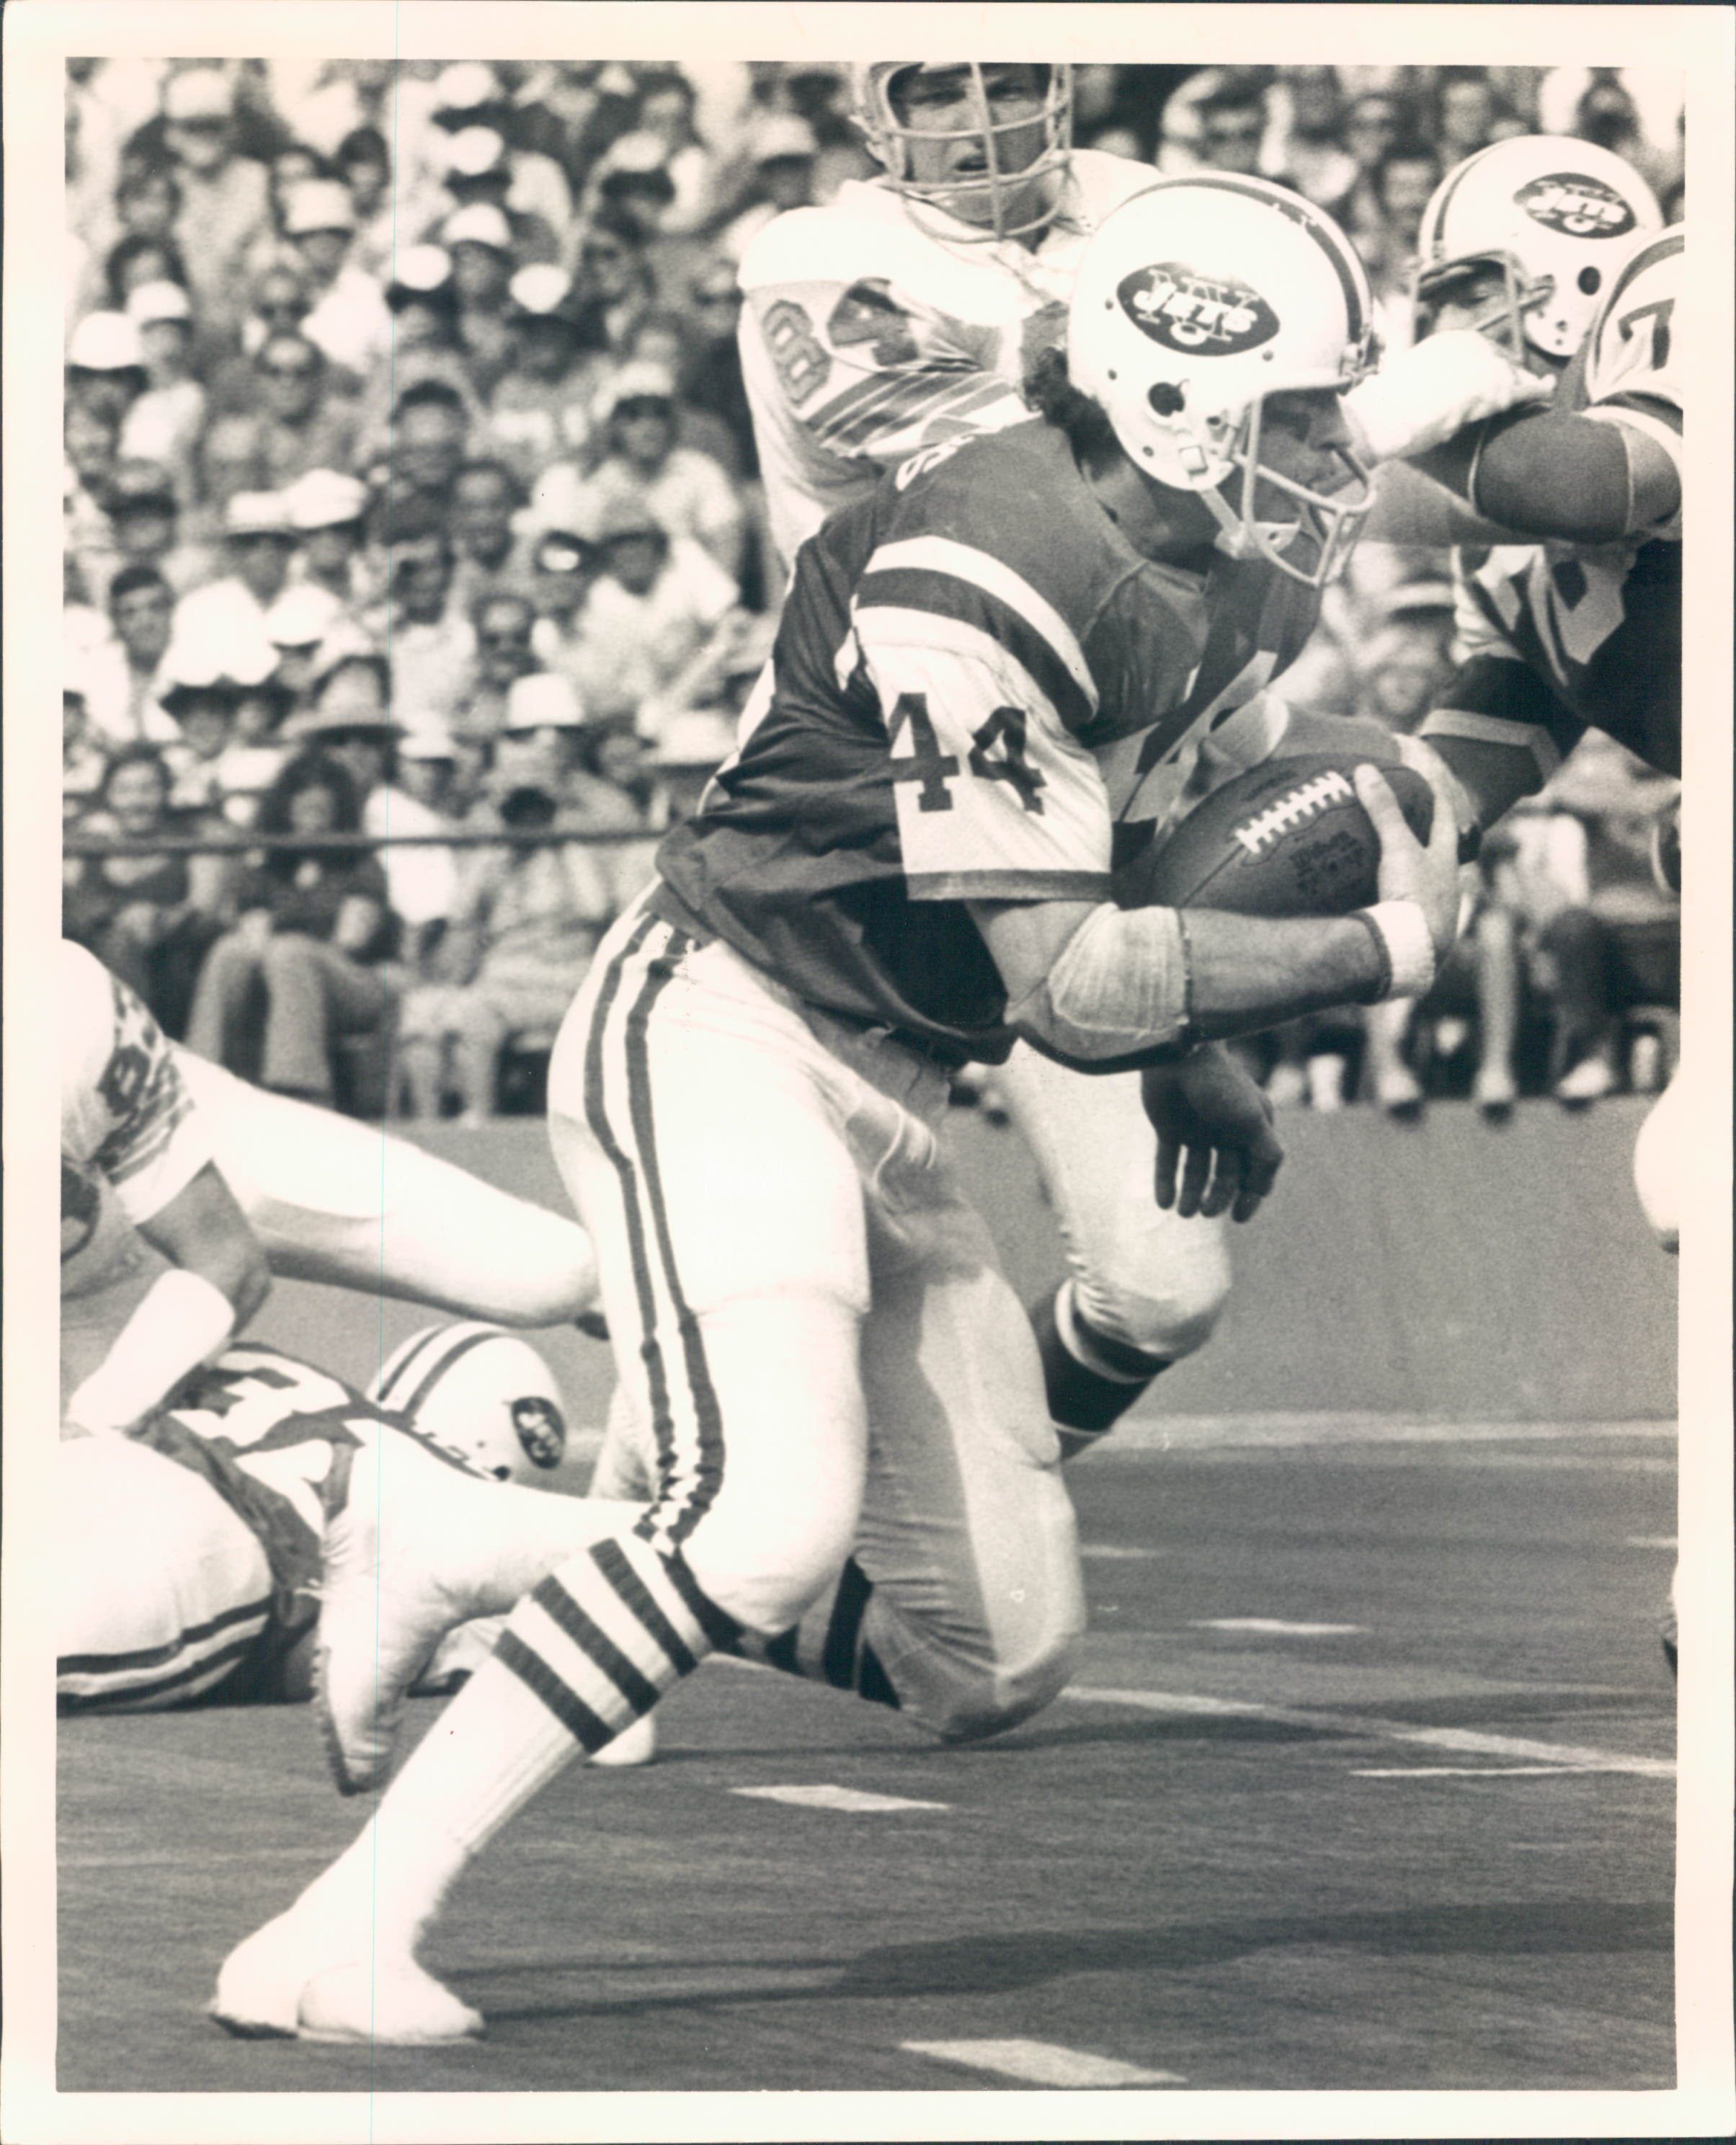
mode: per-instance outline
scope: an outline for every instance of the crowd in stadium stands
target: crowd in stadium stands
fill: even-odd
[[[504,1053],[545,1048],[602,932],[641,879],[659,830],[691,806],[770,645],[783,577],[768,541],[736,340],[736,261],[764,222],[873,169],[848,120],[843,69],[828,65],[70,61],[67,64],[64,751],[66,928],[142,993],[172,1033],[272,1085],[356,1107],[485,1116],[499,1103]],[[1467,875],[1471,919],[1455,968],[1425,1007],[1283,1035],[1261,1045],[1273,1093],[1329,1108],[1357,1089],[1403,1114],[1453,1075],[1495,1116],[1525,1086],[1582,1103],[1627,1080],[1652,1085],[1671,1048],[1675,919],[1640,870],[1654,784],[1613,748],[1584,754]],[[1444,170],[1490,139],[1539,129],[1587,136],[1629,157],[1679,215],[1681,140],[1669,86],[1604,69],[1126,67],[1078,70],[1077,138],[1176,172],[1206,166],[1279,178],[1333,212],[1368,261],[1389,343],[1407,339],[1405,277],[1421,211]],[[1337,589],[1286,697],[1414,728],[1449,673],[1446,558],[1366,545]],[[290,836],[359,831],[380,848],[148,852],[151,840],[251,829]],[[425,838],[505,829],[609,839],[446,848]]]

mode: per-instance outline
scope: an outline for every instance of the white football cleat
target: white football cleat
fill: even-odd
[[[331,1770],[341,1794],[361,1794],[377,1784],[388,1767],[409,1690],[440,1642],[469,1613],[440,1579],[441,1545],[452,1542],[455,1524],[462,1525],[462,1496],[487,1490],[407,1436],[386,1434],[356,1451],[340,1447],[327,1479],[319,1621],[314,1661],[314,1705]]]
[[[590,1755],[589,1764],[609,1767],[635,1767],[650,1764],[656,1755],[657,1737],[654,1715],[646,1715],[626,1728],[613,1739]]]
[[[222,1964],[209,2013],[226,2031],[242,2038],[290,2038],[322,2042],[421,2047],[475,2038],[484,2031],[483,2018],[420,1966],[406,1948],[378,1950],[371,1937],[345,1942],[331,1927],[292,1909],[245,1939]]]

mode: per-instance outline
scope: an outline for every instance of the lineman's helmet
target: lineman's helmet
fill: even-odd
[[[1413,297],[1421,331],[1435,301],[1455,281],[1480,268],[1499,269],[1504,286],[1475,325],[1485,332],[1494,330],[1515,357],[1525,358],[1526,346],[1559,364],[1573,356],[1617,266],[1639,237],[1662,228],[1662,214],[1647,183],[1625,160],[1594,144],[1571,137],[1539,136],[1510,138],[1490,145],[1456,166],[1440,184],[1421,217]]]
[[[1092,239],[1082,260],[1070,307],[1067,361],[1071,381],[1103,407],[1122,447],[1136,465],[1164,485],[1201,495],[1223,527],[1222,546],[1236,556],[1261,555],[1292,577],[1317,587],[1331,579],[1346,557],[1370,502],[1366,470],[1346,451],[1345,490],[1322,494],[1260,466],[1260,442],[1265,398],[1289,391],[1348,390],[1373,364],[1370,295],[1364,270],[1349,241],[1330,216],[1299,196],[1259,180],[1204,172],[1161,182],[1117,208]],[[1274,525],[1254,519],[1260,479],[1298,503],[1302,520]],[[1243,481],[1234,508],[1217,489],[1239,468]],[[1301,526],[1314,537],[1295,561],[1283,555]]]
[[[1072,148],[1072,80],[1070,65],[1046,65],[1036,70],[1044,77],[1040,112],[1010,122],[994,119],[982,62],[876,62],[850,66],[852,116],[894,190],[913,202],[937,207],[956,216],[963,207],[985,240],[1026,237],[1047,227],[1057,212]],[[892,84],[901,74],[959,74],[966,75],[975,114],[968,126],[940,134],[913,128],[902,122],[891,97]],[[953,142],[966,138],[979,142],[987,164],[982,172],[929,182],[912,177],[911,144]],[[1007,169],[1007,137],[1034,126],[1043,129],[1039,152],[1017,172]]]
[[[539,1353],[520,1337],[490,1324],[465,1321],[427,1327],[403,1343],[383,1366],[368,1395],[384,1409],[406,1416],[414,1426],[442,1445],[460,1451],[484,1472],[499,1480],[534,1482],[559,1465],[566,1445],[565,1416],[558,1386]]]

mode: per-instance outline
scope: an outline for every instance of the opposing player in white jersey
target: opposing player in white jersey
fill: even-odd
[[[115,1316],[88,1321],[82,1349],[62,1350],[61,1406],[63,1431],[73,1435],[127,1431],[190,1371],[215,1354],[262,1303],[271,1284],[265,1255],[217,1166],[202,1121],[159,1027],[141,1001],[81,947],[62,939],[58,957],[62,1293],[74,1300],[104,1289],[117,1265],[143,1269],[146,1257],[128,1248],[142,1240],[163,1262]]]
[[[883,175],[844,187],[829,206],[788,212],[766,226],[743,259],[742,357],[774,537],[787,561],[834,507],[863,497],[881,474],[928,446],[1018,423],[1029,414],[1021,386],[1038,354],[1059,344],[1077,266],[1092,232],[1117,205],[1157,183],[1149,167],[1070,146],[1071,73],[1066,67],[875,62],[852,69],[854,113]],[[1109,1429],[1163,1367],[1201,1346],[1217,1321],[1231,1282],[1220,1203],[1183,1195],[1166,1210],[1153,1200],[1154,1134],[1136,1080],[1080,1082],[1022,1044],[996,1077],[999,1091],[1035,1157],[1062,1237],[1069,1271],[1060,1288],[1032,1308],[1053,1417],[1074,1449]],[[1260,619],[1257,592],[1236,635],[1223,634],[1196,680],[1190,714],[1211,716],[1210,749],[1163,747],[1128,823],[1149,828],[1225,769],[1280,748],[1290,714],[1268,688],[1312,628],[1314,611],[1300,602]],[[1480,366],[1460,347],[1468,376],[1372,382],[1359,392],[1364,446],[1390,455],[1511,399],[1511,371]],[[1172,287],[1163,300],[1177,346],[1210,361],[1236,339],[1234,292]],[[1252,1133],[1261,1106],[1250,1090],[1224,1086],[1210,1100]],[[1207,1098],[1167,1093],[1161,1103],[1167,1130],[1191,1122]],[[603,1480],[624,1481],[619,1417],[602,1457]]]
[[[414,1947],[460,1869],[555,1774],[644,1715],[708,1653],[730,1645],[848,1687],[962,1739],[1028,1718],[1065,1680],[1083,1613],[1073,1530],[1031,1332],[937,1138],[953,1065],[1003,1056],[1019,1028],[1082,1069],[1215,1053],[1193,1045],[1327,1003],[1416,989],[1453,936],[1456,834],[1443,799],[1424,851],[1371,767],[1357,781],[1381,838],[1380,901],[1348,918],[1274,920],[1115,906],[1108,898],[1117,809],[1143,782],[1136,742],[1155,719],[1176,744],[1194,724],[1186,685],[1212,644],[1214,582],[1246,569],[1301,591],[1330,568],[1366,502],[1339,404],[1368,359],[1368,288],[1341,233],[1317,212],[1275,207],[1271,191],[1176,181],[1126,204],[1097,232],[1079,269],[1067,337],[1073,381],[1042,419],[953,445],[832,518],[803,550],[772,662],[772,689],[694,818],[664,840],[657,882],[612,932],[563,1030],[550,1076],[555,1154],[596,1245],[619,1371],[657,1445],[657,1496],[636,1518],[548,1572],[338,1864],[225,1963],[213,2009],[234,2030],[424,2043],[464,2037],[481,2021],[415,1963]],[[1246,292],[1237,349],[1209,369],[1154,329],[1181,261],[1206,285]],[[1265,1181],[1228,1140],[1207,1160],[1256,1202]],[[365,1771],[380,1738],[351,1715]],[[373,1650],[366,1657],[390,1705],[395,1679]]]

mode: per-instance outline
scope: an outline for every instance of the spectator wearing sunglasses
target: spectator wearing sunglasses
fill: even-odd
[[[280,490],[313,468],[346,470],[355,465],[359,420],[354,401],[334,390],[333,375],[326,353],[304,333],[292,331],[269,333],[253,359],[254,407],[214,420],[205,438],[203,475],[206,497],[219,505],[241,490]]]

